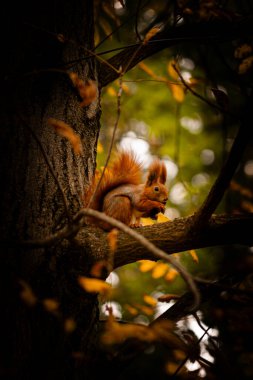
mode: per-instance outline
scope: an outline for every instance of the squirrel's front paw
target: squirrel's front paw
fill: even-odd
[[[133,223],[128,226],[131,228],[137,228],[142,227],[142,224],[139,222],[135,222],[137,223]]]
[[[165,208],[166,208],[164,204],[161,204],[159,208],[160,210],[159,211],[164,214],[165,210]]]

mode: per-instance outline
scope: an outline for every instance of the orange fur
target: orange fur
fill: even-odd
[[[98,210],[102,210],[103,199],[106,194],[119,186],[126,184],[139,185],[142,181],[142,166],[137,160],[134,154],[130,152],[125,151],[121,151],[113,163],[111,167],[107,168],[104,173],[102,180],[97,190],[91,205],[90,207]],[[93,185],[94,191],[99,179],[98,177]]]
[[[93,192],[93,198],[90,205],[91,209],[102,211],[106,214],[128,225],[139,226],[141,217],[155,217],[157,213],[165,211],[165,204],[168,198],[168,191],[165,185],[167,173],[165,165],[157,159],[150,166],[146,183],[142,183],[142,166],[137,160],[132,152],[121,151],[113,162],[111,166],[106,169],[98,187],[100,177],[96,174],[91,187],[89,193]],[[106,230],[113,228],[107,223],[91,220],[91,222]]]

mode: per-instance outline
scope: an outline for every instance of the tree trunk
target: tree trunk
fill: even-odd
[[[6,379],[45,379],[85,378],[87,366],[94,360],[94,348],[96,344],[96,325],[98,321],[97,296],[86,295],[77,282],[78,275],[86,272],[89,267],[90,252],[89,247],[85,246],[86,254],[81,261],[74,245],[63,244],[45,249],[27,250],[20,248],[19,241],[47,236],[62,227],[82,206],[86,187],[95,169],[100,110],[98,98],[88,107],[80,108],[80,99],[65,70],[76,72],[82,79],[91,78],[96,80],[96,65],[92,59],[87,62],[80,59],[85,52],[93,47],[93,3],[76,0],[70,2],[66,1],[24,2],[14,10],[7,6],[4,16],[4,27],[6,39],[6,47],[3,58],[4,64],[1,90],[1,180],[1,275],[1,344],[0,374]],[[70,125],[81,138],[83,150],[81,155],[75,154],[68,140],[58,135],[48,123],[50,117],[61,120]],[[70,333],[68,325],[73,320],[75,331]]]

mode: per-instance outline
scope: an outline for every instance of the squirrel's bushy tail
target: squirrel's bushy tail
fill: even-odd
[[[103,175],[102,179],[100,183],[99,182],[101,174],[99,175],[95,175],[92,187],[91,201],[89,207],[96,210],[102,210],[103,200],[106,194],[112,190],[122,185],[137,185],[142,183],[142,165],[138,161],[136,157],[133,152],[129,151],[120,151],[117,155],[111,166],[107,167]],[[97,187],[98,182],[99,186]]]

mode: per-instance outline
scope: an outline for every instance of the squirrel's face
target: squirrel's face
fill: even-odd
[[[168,191],[166,187],[162,184],[155,184],[149,188],[149,199],[157,201],[165,205],[168,199]]]

